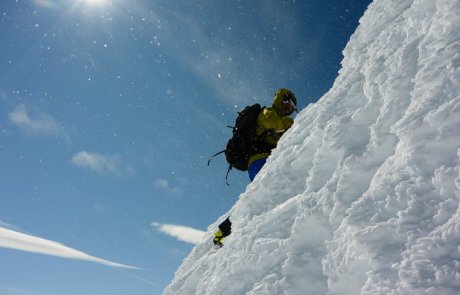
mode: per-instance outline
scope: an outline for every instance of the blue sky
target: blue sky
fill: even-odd
[[[232,172],[229,177],[230,187],[225,184],[226,163],[223,157],[216,158],[210,167],[206,166],[209,156],[223,148],[231,132],[226,126],[233,124],[236,112],[251,103],[270,104],[276,88],[287,87],[297,95],[300,109],[317,100],[331,87],[340,67],[341,52],[370,1],[189,1],[95,0],[11,0],[0,3],[0,215],[0,276],[0,294],[160,294],[194,244],[180,241],[169,235],[184,229],[172,226],[177,225],[204,230],[229,209],[249,182],[246,173]],[[58,251],[66,253],[66,257],[55,257]],[[141,269],[123,268],[132,265]]]

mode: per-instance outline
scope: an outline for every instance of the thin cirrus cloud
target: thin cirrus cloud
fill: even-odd
[[[81,251],[69,247],[57,242],[34,236],[15,231],[4,227],[0,227],[0,247],[47,255],[55,256],[63,258],[88,261],[97,263],[112,267],[134,269],[139,269],[136,267],[118,263],[92,256]]]
[[[84,151],[81,151],[72,156],[71,162],[75,165],[79,167],[87,170],[92,171],[100,175],[115,175],[120,176],[131,173],[132,169],[128,166],[123,163],[119,155],[105,155],[97,153],[93,153]]]
[[[193,244],[197,244],[201,242],[206,232],[191,227],[179,225],[167,224],[163,224],[154,222],[150,225],[155,228],[160,232],[173,237],[181,241]]]

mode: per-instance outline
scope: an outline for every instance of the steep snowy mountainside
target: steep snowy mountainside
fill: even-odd
[[[376,0],[369,7],[345,49],[341,70],[331,90],[317,103],[306,108],[296,117],[294,126],[285,134],[267,164],[229,212],[209,227],[207,236],[184,261],[164,294],[442,294],[460,294],[460,9],[460,1],[444,0]],[[211,237],[217,226],[229,214],[233,222],[233,233],[225,241],[225,247],[213,252]]]

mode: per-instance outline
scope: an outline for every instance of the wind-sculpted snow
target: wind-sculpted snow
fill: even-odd
[[[380,0],[371,4],[345,49],[341,70],[331,90],[315,104],[309,106],[296,117],[294,126],[285,134],[265,167],[248,187],[231,210],[210,227],[206,238],[184,261],[164,294],[372,294],[460,294],[460,48],[460,2],[449,0]],[[211,237],[217,225],[230,214],[233,222],[233,233],[225,241],[225,247],[213,252]]]

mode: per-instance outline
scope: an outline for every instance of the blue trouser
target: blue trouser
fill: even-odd
[[[251,181],[252,182],[258,173],[262,168],[266,162],[267,158],[261,158],[263,159],[256,160],[252,162],[248,169],[248,171],[249,177]],[[230,235],[231,231],[231,225],[232,225],[230,220],[229,217],[223,221],[219,226],[220,231],[221,230],[223,237]]]
[[[248,169],[248,172],[250,180],[253,181],[254,179],[258,173],[262,168],[266,162],[267,158],[261,158],[263,159],[259,159],[252,162]]]

